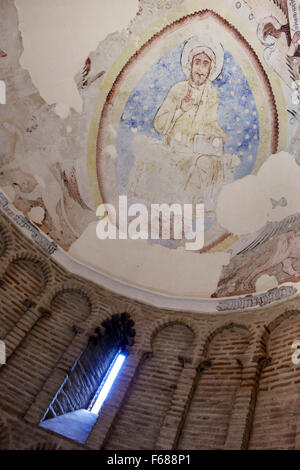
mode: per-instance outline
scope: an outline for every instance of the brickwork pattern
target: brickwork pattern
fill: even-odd
[[[291,343],[300,338],[300,302],[298,298],[264,309],[240,313],[210,315],[162,310],[118,295],[71,274],[48,257],[19,232],[4,216],[0,215],[0,310],[0,338],[6,342],[7,363],[0,367],[0,449],[144,449],[148,448],[167,449],[212,449],[269,448],[300,449],[300,424],[298,408],[300,397],[300,369],[292,364]],[[124,311],[128,311],[135,322],[136,338],[123,369],[85,445],[78,443],[37,426],[69,370],[73,365],[90,335],[104,320]]]
[[[165,328],[159,331],[153,342],[153,356],[144,360],[141,366],[124,402],[107,445],[106,450],[135,448],[139,450],[155,449],[156,441],[165,416],[170,406],[172,397],[182,368],[179,358],[190,353],[193,341],[193,334],[190,329],[185,326],[176,324]]]
[[[292,349],[291,347],[296,338],[300,338],[300,315],[291,315],[288,319],[284,320],[280,325],[271,332],[270,339],[268,343],[268,353],[269,361],[268,365],[264,367],[260,380],[253,427],[250,443],[250,448],[261,449],[294,449],[299,421],[300,400],[299,389],[300,383],[299,366],[294,365],[291,360]]]
[[[203,449],[222,449],[225,443],[231,414],[235,400],[235,396],[241,382],[242,374],[242,364],[240,358],[244,353],[248,345],[248,333],[240,328],[234,328],[224,330],[214,337],[209,346],[208,355],[207,359],[211,365],[196,377],[196,382],[195,391],[191,401],[187,417],[179,444],[179,449],[192,449],[196,450]]]

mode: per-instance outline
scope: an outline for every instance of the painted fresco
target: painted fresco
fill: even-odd
[[[128,61],[113,85],[103,110],[98,137],[97,168],[102,200],[109,203],[117,200],[118,195],[127,195],[131,202],[170,204],[177,203],[204,204],[206,239],[204,250],[217,246],[231,235],[217,223],[215,211],[219,193],[223,186],[247,175],[258,169],[269,154],[277,151],[279,138],[278,119],[273,92],[261,64],[248,43],[230,24],[212,11],[195,13],[162,30]],[[217,29],[225,42],[219,42],[212,33]],[[174,247],[174,243],[163,242],[166,246]],[[154,63],[149,64],[148,56]],[[197,60],[201,64],[197,70]],[[207,72],[203,69],[207,62]],[[161,50],[168,51],[160,55]]]
[[[171,2],[156,0],[141,0],[139,11],[125,30],[112,32],[92,51],[86,51],[86,59],[72,80],[76,86],[78,107],[72,107],[62,116],[63,103],[47,103],[35,85],[30,71],[21,67],[22,52],[27,43],[19,33],[13,43],[4,38],[0,46],[1,79],[6,80],[7,103],[0,106],[0,186],[14,208],[22,212],[35,228],[47,234],[53,242],[63,248],[82,263],[112,278],[133,285],[166,294],[196,297],[223,297],[261,292],[287,282],[300,283],[300,203],[298,198],[300,175],[300,56],[298,22],[300,0],[255,0],[235,1],[175,0]],[[205,204],[205,242],[202,251],[191,253],[182,262],[180,276],[172,268],[164,281],[155,275],[163,258],[167,269],[174,259],[180,259],[186,240],[147,240],[140,249],[128,243],[124,253],[116,241],[114,248],[84,249],[93,245],[91,232],[96,239],[97,207],[104,202],[118,206],[118,198],[126,194],[129,203],[160,204]],[[10,22],[17,31],[23,29],[12,1],[3,11],[2,30]],[[119,276],[119,264],[114,257],[115,251],[130,261]],[[182,278],[187,278],[193,264],[193,287],[185,286],[181,293]],[[203,293],[201,288],[206,270],[211,284]],[[202,262],[204,267],[197,281],[196,268]],[[145,261],[143,274],[134,270]]]
[[[195,203],[203,202],[213,210],[219,187],[252,171],[257,157],[259,140],[259,121],[254,97],[248,82],[240,67],[229,51],[225,51],[220,43],[214,43],[210,37],[204,35],[193,37],[175,47],[158,61],[142,78],[131,94],[121,118],[117,139],[116,175],[120,192],[125,193],[140,200],[172,203],[178,200]],[[214,49],[220,63],[216,64],[204,51],[203,57],[213,61],[210,75],[198,88],[190,78],[191,67],[183,63],[184,57],[194,53],[197,61],[199,50],[204,50],[214,58]],[[167,195],[164,191],[165,182],[169,180],[168,186],[173,186],[173,197]],[[173,171],[175,180],[170,181],[170,175]],[[181,111],[185,105],[187,111]]]

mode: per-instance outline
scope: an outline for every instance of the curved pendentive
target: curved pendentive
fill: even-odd
[[[259,386],[249,448],[254,449],[299,449],[300,445],[299,408],[300,408],[299,377],[299,365],[293,364],[292,359],[293,351],[292,346],[295,341],[300,339],[300,318],[299,313],[293,312],[289,318],[282,319],[282,323],[274,322],[275,329],[271,333],[267,345],[269,360],[267,365],[262,371]]]
[[[179,377],[183,367],[178,358],[183,355],[191,355],[194,336],[191,330],[183,324],[175,324],[162,328],[153,339],[153,353],[152,357],[145,359],[128,391],[106,444],[106,449],[154,449],[162,423],[170,406]]]
[[[3,368],[0,373],[0,405],[9,407],[18,414],[24,415],[33,402],[39,392],[66,350],[71,344],[76,333],[74,327],[87,319],[91,311],[91,304],[86,294],[77,290],[67,290],[59,293],[53,298],[50,307],[50,315],[43,316],[39,319],[8,361],[8,366]],[[20,404],[19,393],[20,386],[22,389],[22,401]],[[6,391],[9,386],[9,395]]]
[[[21,258],[11,262],[6,270],[2,279],[3,283],[0,287],[0,338],[3,338],[18,321],[26,311],[30,303],[36,299],[43,291],[47,283],[47,275],[42,264],[36,260]]]
[[[231,415],[234,406],[236,393],[240,385],[242,376],[242,363],[240,358],[244,353],[248,346],[249,342],[249,333],[243,328],[233,326],[230,328],[226,328],[220,331],[211,341],[208,347],[208,352],[206,364],[206,369],[197,375],[194,391],[182,430],[178,445],[179,449],[199,450],[204,449],[222,449],[225,443]]]

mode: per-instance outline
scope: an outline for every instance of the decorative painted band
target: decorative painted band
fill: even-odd
[[[65,269],[72,273],[98,285],[105,289],[155,307],[170,310],[210,314],[226,314],[232,311],[243,311],[261,308],[269,304],[282,301],[296,295],[299,291],[295,287],[288,285],[273,289],[265,293],[242,297],[228,298],[224,299],[186,298],[170,296],[144,289],[139,288],[109,277],[102,273],[86,266],[74,259],[66,252],[54,243],[36,227],[24,216],[16,212],[4,194],[0,190],[0,211],[7,216],[10,221],[21,229],[25,236],[32,239],[34,243],[55,261]]]

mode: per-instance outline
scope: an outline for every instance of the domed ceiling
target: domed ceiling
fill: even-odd
[[[157,306],[207,312],[224,312],[262,306],[297,294],[300,280],[300,138],[298,86],[300,82],[300,31],[300,0],[292,0],[198,1],[122,0],[88,1],[46,0],[5,0],[0,7],[1,42],[0,47],[0,163],[1,209],[57,261],[72,271],[117,292]],[[163,204],[178,211],[173,218],[159,206]]]

